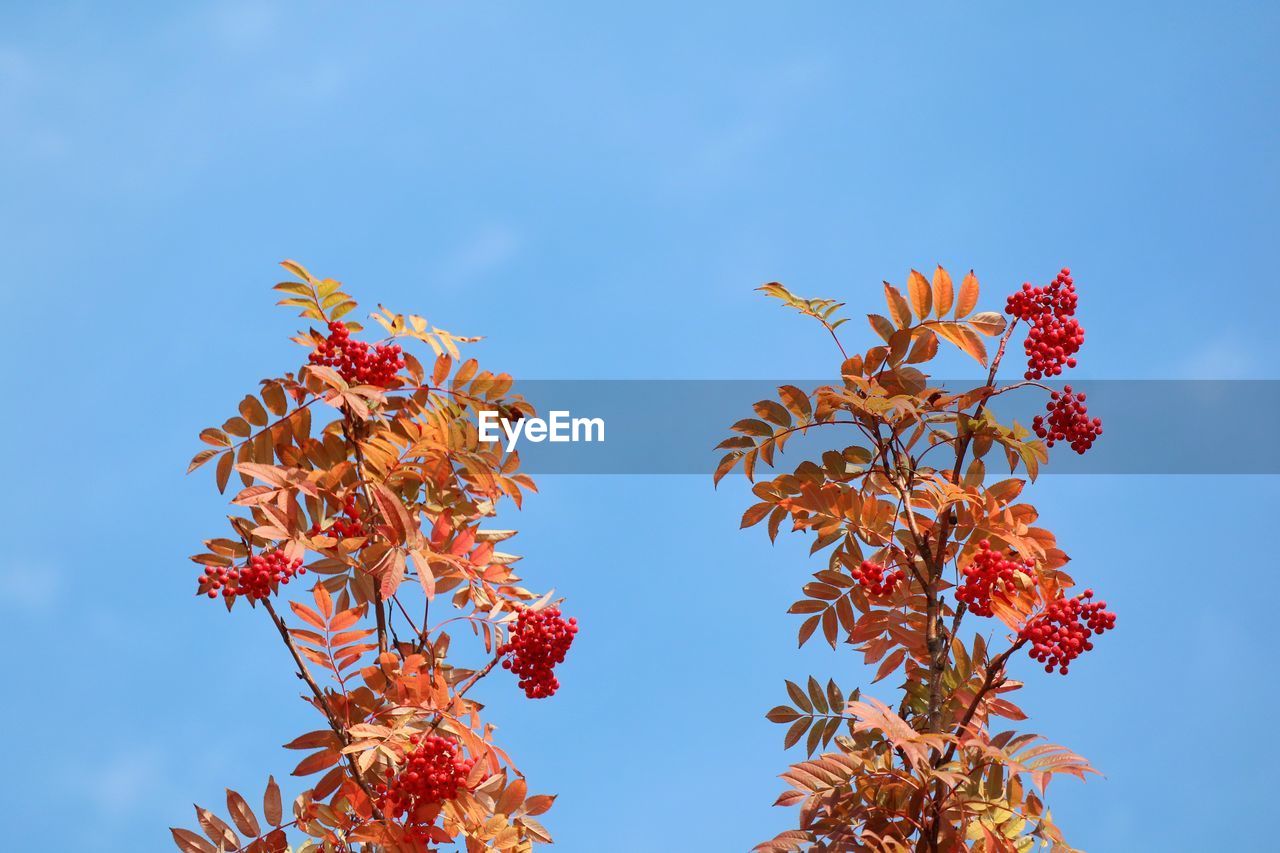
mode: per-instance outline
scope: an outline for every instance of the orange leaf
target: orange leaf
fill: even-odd
[[[319,583],[313,590],[313,597],[321,613],[326,620],[332,617],[333,611],[333,604],[331,595],[328,589],[323,583]]]
[[[930,360],[936,355],[938,349],[937,334],[927,329],[919,329],[916,333],[917,337],[906,359],[906,363],[913,364],[924,362]]]
[[[550,809],[556,799],[555,795],[547,795],[543,794],[529,797],[525,802],[522,810],[523,814],[532,815],[537,815],[542,814]]]
[[[888,319],[881,315],[875,314],[868,314],[868,320],[874,331],[884,340],[888,342],[896,330],[893,325]]]
[[[948,272],[939,265],[934,272],[932,283],[934,308],[937,316],[941,317],[952,308],[954,297],[954,291],[952,281]]]
[[[979,295],[979,283],[974,273],[971,269],[962,282],[955,308],[955,317],[959,319],[965,317],[973,310],[977,303]]]
[[[304,621],[324,631],[326,627],[325,619],[305,605],[295,601],[290,601],[289,604],[294,613]]]
[[[907,302],[900,291],[887,282],[884,282],[885,296],[890,317],[899,328],[907,328],[911,323],[911,312]]]
[[[328,627],[331,632],[340,632],[344,631],[357,623],[362,614],[360,609],[350,609],[337,614],[331,619]]]
[[[527,784],[523,778],[516,778],[504,791],[496,804],[495,811],[500,814],[511,814],[522,804],[527,793]]]
[[[932,306],[932,294],[930,284],[921,273],[913,269],[909,272],[908,283],[908,292],[911,298],[912,307],[917,317],[921,319],[928,319]]]
[[[224,493],[233,469],[234,459],[234,453],[230,450],[223,453],[218,461],[216,469],[216,479],[217,487],[220,493]]]
[[[293,771],[292,775],[299,776],[309,775],[330,767],[337,763],[340,757],[338,751],[324,750],[315,753],[302,760]]]
[[[877,682],[886,677],[898,668],[902,663],[906,655],[906,649],[901,647],[889,655],[881,662],[873,679],[873,682]]]
[[[977,360],[981,365],[986,366],[987,362],[986,347],[980,336],[969,327],[956,323],[943,321],[936,322],[933,326],[937,333]]]
[[[399,544],[408,541],[411,531],[416,532],[416,528],[411,517],[399,497],[382,483],[371,485],[369,491],[370,496],[376,505],[382,518],[394,531],[394,541]]]

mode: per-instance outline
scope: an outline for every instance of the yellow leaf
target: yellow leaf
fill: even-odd
[[[943,321],[935,323],[933,327],[937,333],[967,353],[985,367],[987,363],[986,348],[981,338],[969,327],[956,323]]]
[[[988,336],[995,336],[1003,333],[1007,325],[1004,316],[996,312],[980,312],[969,318],[970,325],[981,334]]]
[[[291,260],[284,260],[280,265],[305,281],[312,282],[313,278],[309,272],[300,264]]]

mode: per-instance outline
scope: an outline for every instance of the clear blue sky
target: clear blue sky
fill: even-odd
[[[8,627],[5,804],[7,849],[167,851],[167,825],[189,821],[191,800],[217,804],[224,785],[254,791],[295,757],[277,748],[310,720],[265,621],[200,605],[186,558],[223,515],[207,478],[181,475],[199,428],[223,417],[260,376],[296,365],[292,316],[270,305],[277,260],[294,256],[364,296],[488,339],[477,349],[487,364],[530,378],[816,376],[836,368],[823,338],[750,291],[767,279],[871,309],[882,279],[934,264],[977,269],[991,296],[1069,263],[1076,271],[1088,340],[1081,374],[1095,378],[1276,377],[1275,278],[1280,10],[1274,3],[728,3],[422,3],[6,3],[0,11],[0,283],[9,315],[3,506],[9,525],[0,564],[0,616]],[[567,853],[741,849],[792,824],[794,811],[769,808],[788,757],[763,713],[781,697],[782,679],[816,672],[852,687],[868,677],[849,654],[793,651],[795,620],[782,612],[810,570],[798,539],[770,548],[760,531],[736,532],[746,489],[693,477],[557,477],[516,521],[531,581],[558,587],[584,625],[554,700],[529,704],[499,682],[485,687],[493,718],[538,789],[562,794],[547,822]],[[1268,850],[1270,833],[1236,817],[1272,811],[1274,675],[1274,478],[1080,477],[1047,478],[1036,500],[1085,575],[1120,611],[1120,628],[1066,679],[1035,680],[1025,696],[1035,727],[1091,756],[1107,779],[1056,786],[1055,810],[1076,845],[1094,851]],[[1230,422],[1205,424],[1205,442],[1230,437]]]

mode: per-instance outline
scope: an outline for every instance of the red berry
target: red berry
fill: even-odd
[[[476,763],[476,758],[464,758],[459,755],[457,741],[433,735],[424,737],[415,736],[409,739],[414,748],[409,751],[398,773],[376,787],[381,799],[381,809],[394,818],[407,817],[406,829],[418,839],[427,840],[431,822],[422,823],[414,818],[419,806],[440,804],[455,799],[461,790],[469,790],[466,782]]]
[[[563,662],[578,629],[575,618],[564,620],[557,606],[537,611],[526,609],[519,612],[508,643],[499,648],[499,654],[510,656],[503,659],[503,668],[511,670],[518,678],[520,687],[528,698],[545,698],[554,694],[560,685],[553,672],[554,666]]]
[[[223,598],[232,599],[237,596],[244,596],[253,600],[265,599],[277,590],[279,585],[288,583],[294,576],[305,573],[301,559],[290,559],[280,550],[275,549],[250,557],[246,565],[230,569],[218,568],[211,575],[208,569],[199,579],[199,592],[216,599],[220,591]]]
[[[1032,427],[1037,436],[1046,440],[1047,445],[1052,448],[1057,441],[1066,441],[1077,453],[1084,454],[1102,432],[1101,419],[1088,417],[1084,392],[1072,394],[1071,386],[1065,386],[1063,393],[1053,392],[1047,405],[1048,417],[1040,416],[1033,418]]]
[[[309,536],[326,536],[341,540],[352,537],[364,537],[369,535],[370,531],[361,520],[361,512],[357,503],[354,491],[346,499],[344,503],[341,516],[333,518],[328,526],[322,528],[318,521],[309,529]]]
[[[871,596],[882,596],[891,593],[905,577],[905,573],[900,569],[885,574],[886,566],[865,559],[851,574]]]
[[[1019,561],[1003,555],[991,548],[989,540],[984,539],[979,542],[978,552],[963,570],[966,579],[956,590],[955,595],[958,600],[965,603],[972,612],[981,616],[992,616],[991,601],[993,594],[1006,590],[1012,585],[1016,574],[1029,575],[1034,566],[1034,560]]]
[[[1086,590],[1083,594],[1070,598],[1062,597],[1049,604],[1044,612],[1027,623],[1019,633],[1020,638],[1031,642],[1029,657],[1045,665],[1046,672],[1052,672],[1056,667],[1063,676],[1067,674],[1069,664],[1082,653],[1093,649],[1092,636],[1114,629],[1116,618],[1114,613],[1105,610],[1105,602],[1090,602],[1093,590]]]
[[[1077,365],[1074,356],[1084,342],[1084,330],[1073,317],[1078,300],[1069,271],[1065,267],[1051,284],[1041,287],[1033,287],[1028,283],[1008,298],[1006,304],[1006,313],[1032,324],[1023,346],[1029,362],[1024,377],[1029,380],[1038,380],[1047,376],[1060,375],[1064,366],[1073,368]]]
[[[372,348],[360,341],[351,341],[346,325],[340,321],[329,322],[330,336],[318,343],[310,356],[310,363],[334,368],[348,383],[389,387],[396,383],[399,370],[405,366],[399,345],[376,345]]]

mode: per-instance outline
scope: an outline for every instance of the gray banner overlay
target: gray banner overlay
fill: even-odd
[[[1102,418],[1104,434],[1083,457],[1061,443],[1053,448],[1043,474],[1280,474],[1280,444],[1275,438],[1280,417],[1280,380],[1088,380],[1043,383],[1059,390],[1065,383],[1086,394],[1089,416]],[[515,446],[529,474],[711,474],[723,453],[714,449],[737,419],[755,417],[751,404],[760,399],[776,399],[776,387],[789,383],[807,392],[831,381],[813,380],[523,380],[515,386],[545,420],[554,409],[573,417],[604,420],[604,441],[534,442],[522,435]],[[792,468],[805,458],[816,459],[822,450],[863,443],[855,426],[827,425],[794,436],[779,459],[780,467]],[[991,408],[1004,424],[1014,419],[1029,428],[1033,416],[1042,413],[1049,394],[1038,388],[1021,388],[993,398]],[[933,380],[930,385],[957,391],[980,386],[980,380]],[[994,454],[987,459],[992,474],[1002,473]]]

